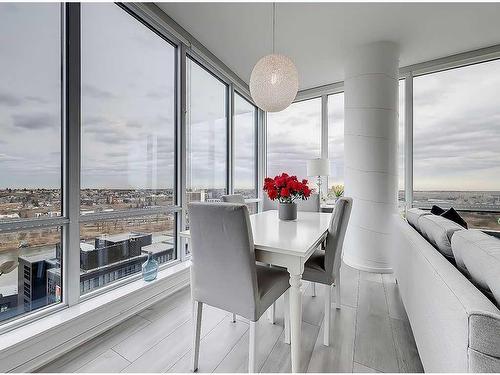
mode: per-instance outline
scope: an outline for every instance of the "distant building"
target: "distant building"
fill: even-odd
[[[45,247],[30,251],[29,250],[18,258],[18,307],[27,312],[47,305],[47,270],[57,267],[60,267],[59,262],[56,257],[56,249],[53,247]]]
[[[175,258],[175,238],[171,236],[129,232],[120,234],[98,236],[93,243],[80,243],[80,252],[81,266],[80,273],[80,290],[83,294],[130,275],[140,273],[149,252],[160,263],[165,263]],[[0,292],[0,320],[4,320],[21,313],[26,312],[54,303],[60,302],[62,298],[62,284],[61,271],[62,249],[58,243],[56,246],[23,249],[22,255],[18,257],[19,264],[17,272],[17,291],[15,283],[10,290],[3,288]]]
[[[161,264],[169,261],[175,258],[174,238],[169,236],[156,236],[154,244],[152,234],[130,233],[101,236],[95,239],[94,244],[80,243],[81,268],[80,277],[80,290],[82,294],[87,293],[93,290],[106,285],[114,281],[142,271],[142,264],[146,261],[148,252],[152,252],[155,259]],[[48,271],[47,279],[49,295],[56,299],[54,295],[61,284],[60,268],[53,268]]]

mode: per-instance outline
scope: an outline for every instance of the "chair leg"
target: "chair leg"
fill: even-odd
[[[256,361],[256,322],[250,321],[249,338],[249,353],[248,372],[251,373],[255,373]]]
[[[201,324],[203,303],[193,300],[193,317],[192,315],[193,323],[193,340],[192,363],[192,371],[194,372],[198,369],[198,365],[200,344]]]
[[[316,297],[316,283],[312,282],[312,296],[315,297]]]
[[[232,323],[235,323],[236,321],[236,314],[234,313],[232,313]]]
[[[284,294],[284,341],[286,344],[290,344],[291,340],[290,335],[290,309],[289,294],[289,290],[287,290]]]
[[[341,289],[340,278],[340,274],[335,281],[336,297],[336,308],[339,309],[341,308]]]
[[[330,331],[330,327],[331,303],[331,290],[332,286],[330,285],[324,285],[325,306],[324,317],[324,344],[325,346],[329,346]]]

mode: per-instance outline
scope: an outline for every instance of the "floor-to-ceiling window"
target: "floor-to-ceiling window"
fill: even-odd
[[[398,122],[398,206],[400,210],[403,210],[405,206],[405,157],[404,151],[405,133],[405,80],[401,79],[399,82],[399,91]]]
[[[257,198],[258,194],[257,171],[257,108],[239,94],[235,92],[234,97],[233,130],[233,187],[234,193],[243,195],[244,198],[248,199]],[[249,207],[252,213],[256,212],[257,203],[250,203]]]
[[[328,156],[330,164],[330,173],[328,180],[329,197],[335,197],[335,191],[339,194],[343,190],[344,184],[344,92],[339,93],[328,96]]]
[[[175,242],[176,216],[167,209],[175,204],[176,168],[176,48],[170,43],[115,4],[82,4],[81,21],[82,88],[81,99],[81,163],[80,292],[86,293],[122,278],[139,272],[149,253],[162,264],[177,258]]]
[[[198,201],[208,201],[218,199],[227,192],[227,160],[228,156],[227,149],[227,103],[228,88],[225,84],[191,58],[187,58],[187,151],[187,169],[186,184],[187,202]]]
[[[291,175],[296,175],[299,179],[308,178],[307,173],[307,160],[321,157],[321,98],[317,98],[294,103],[281,112],[267,114],[267,175],[271,177],[285,172]]]
[[[497,89],[500,85],[500,60],[497,60],[416,77],[413,82],[414,119],[413,154],[414,172],[414,206],[429,207],[434,204],[463,210],[462,214],[471,227],[500,229],[500,109]]]
[[[63,284],[59,283],[56,287],[52,282],[52,276],[60,273],[63,262],[61,250],[62,231],[66,226],[61,224],[62,192],[62,175],[61,64],[61,4],[27,4],[1,3],[0,8],[0,238],[0,322],[61,301]],[[8,223],[16,220],[19,230],[9,229]],[[43,228],[37,220],[44,220]]]

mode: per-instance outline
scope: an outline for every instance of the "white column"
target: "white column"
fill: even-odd
[[[353,198],[353,207],[344,245],[344,262],[349,265],[358,269],[373,272],[390,273],[389,252],[390,216],[397,210],[397,180],[398,104],[398,71],[399,59],[398,46],[391,42],[376,42],[361,46],[352,52],[346,63],[345,74],[345,195]]]

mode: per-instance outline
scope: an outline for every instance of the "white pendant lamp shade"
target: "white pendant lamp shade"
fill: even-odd
[[[278,112],[283,110],[291,104],[297,95],[299,82],[298,81],[298,72],[292,60],[286,56],[278,54],[271,54],[263,57],[257,62],[252,71],[250,79],[250,92],[253,99],[257,106],[263,110],[269,112]]]

